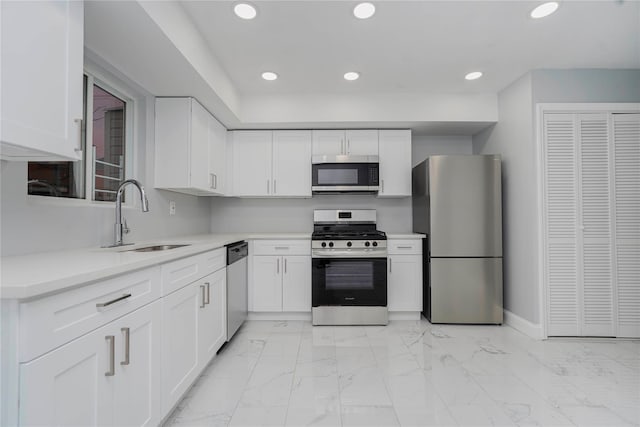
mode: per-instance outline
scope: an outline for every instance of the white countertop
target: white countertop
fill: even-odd
[[[88,248],[5,257],[0,259],[1,266],[0,299],[25,299],[39,297],[111,277],[171,261],[215,249],[239,240],[272,239],[310,239],[312,233],[254,233],[208,234],[159,239],[116,248]],[[155,252],[132,252],[131,249],[158,244],[182,244],[190,244],[181,248]]]

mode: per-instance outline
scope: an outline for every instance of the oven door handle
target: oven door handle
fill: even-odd
[[[356,259],[361,258],[370,258],[383,259],[387,258],[387,254],[386,250],[375,250],[375,249],[357,252],[348,250],[338,250],[332,249],[330,250],[312,250],[312,258],[324,258],[328,259],[337,258],[352,258]]]

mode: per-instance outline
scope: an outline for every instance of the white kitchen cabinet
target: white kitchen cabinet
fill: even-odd
[[[195,282],[162,298],[162,330],[163,334],[162,345],[162,410],[164,414],[169,412],[188,389],[199,374],[199,357],[198,335],[199,311],[204,305],[203,293],[198,283]]]
[[[155,143],[155,174],[154,187],[156,188],[196,195],[213,195],[224,194],[221,190],[217,189],[216,176],[224,177],[224,171],[210,171],[210,163],[218,154],[215,150],[223,150],[223,143],[217,140],[222,136],[219,128],[213,121],[215,120],[207,110],[193,98],[156,98]],[[225,154],[223,151],[220,155],[224,158]],[[213,167],[219,167],[217,161]]]
[[[217,194],[222,195],[226,194],[227,183],[226,177],[227,173],[226,168],[227,162],[226,151],[227,143],[226,139],[227,135],[227,130],[220,122],[210,115],[208,122],[209,156],[210,154],[209,165],[209,170],[210,190]]]
[[[200,306],[198,322],[200,361],[201,368],[204,368],[207,364],[226,341],[226,334],[227,330],[226,325],[226,268],[204,277],[199,283],[201,291],[205,293],[204,303]]]
[[[311,197],[311,137],[309,131],[292,131],[238,131],[232,132],[233,144],[233,196],[246,197]]]
[[[83,35],[84,7],[81,1],[58,1],[40,2],[18,1],[0,1],[1,37],[0,53],[2,66],[1,87],[0,159],[5,160],[27,161],[64,160],[77,160],[81,158],[81,128],[83,116],[83,57],[84,39]]]
[[[341,155],[378,155],[378,130],[312,130],[312,155],[326,155],[330,156]]]
[[[311,308],[311,256],[288,256],[282,258],[282,311],[287,312],[310,312]]]
[[[422,311],[423,295],[423,276],[422,239],[388,239],[388,274],[387,278],[388,298],[388,309],[392,312],[414,312],[418,313]]]
[[[412,170],[411,157],[411,130],[401,130],[393,129],[395,130],[379,130],[379,168],[380,188],[378,194],[379,197],[404,197],[411,196],[411,174]]]
[[[257,240],[252,242],[252,251],[250,285],[250,290],[249,294],[251,299],[250,310],[254,312],[311,312],[311,270],[310,241],[305,239],[300,240]]]
[[[160,347],[160,308],[158,302],[152,303],[21,366],[20,409],[20,425],[157,425],[160,420],[159,389],[160,367],[157,357]]]

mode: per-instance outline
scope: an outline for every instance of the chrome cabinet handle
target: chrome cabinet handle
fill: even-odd
[[[290,248],[287,246],[276,246],[275,249],[278,250],[287,250]]]
[[[122,330],[120,331],[124,333],[125,353],[124,360],[120,362],[120,365],[129,365],[130,363],[130,328],[128,327],[124,327],[120,329]]]
[[[273,193],[274,195],[277,194],[277,185],[276,187],[277,182],[275,178],[273,184]]]
[[[267,187],[267,194],[271,194],[269,193],[270,185],[269,180],[266,181]]]
[[[205,282],[206,288],[206,299],[204,303],[205,304],[210,304],[210,282]]]
[[[78,124],[79,129],[79,133],[78,148],[75,149],[76,152],[82,152],[82,142],[83,130],[82,123],[83,125],[83,120],[81,119],[76,118],[75,120],[74,118],[74,122]]]
[[[217,174],[214,174],[214,189],[217,189]]]
[[[204,285],[200,285],[202,300],[202,304],[201,302],[200,308],[204,308],[206,303],[205,302],[205,287]]]
[[[277,261],[277,269],[276,271],[278,275],[280,271],[280,258],[278,258]]]
[[[344,139],[341,139],[341,154],[346,154],[346,149],[344,141]]]
[[[350,141],[351,140],[347,139],[346,146],[346,150],[345,154],[349,154],[350,152]]]
[[[110,301],[103,303],[97,303],[96,306],[98,308],[102,308],[106,307],[115,303],[126,299],[132,296],[132,294],[128,293],[130,294],[124,294],[120,297],[114,299]]]
[[[214,174],[212,173],[208,174],[210,175],[210,188],[213,189],[215,188],[214,181]]]
[[[284,258],[284,272],[286,275],[287,271],[287,258]]]
[[[396,248],[401,249],[412,249],[412,247],[410,246],[399,246]]]
[[[105,371],[105,376],[114,376],[115,374],[115,336],[111,335],[105,337],[106,341],[110,342],[109,343],[109,369],[106,373]]]
[[[382,178],[381,183],[381,192],[384,193],[384,181]]]
[[[389,259],[389,272],[392,273],[392,259]]]

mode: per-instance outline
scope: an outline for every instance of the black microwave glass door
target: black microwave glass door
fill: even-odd
[[[378,186],[378,165],[374,163],[326,163],[324,164],[314,164],[312,167],[312,186]]]
[[[348,305],[387,306],[387,258],[328,258],[326,259],[313,259],[312,264],[313,273],[312,282],[312,303],[313,307],[331,305]]]

